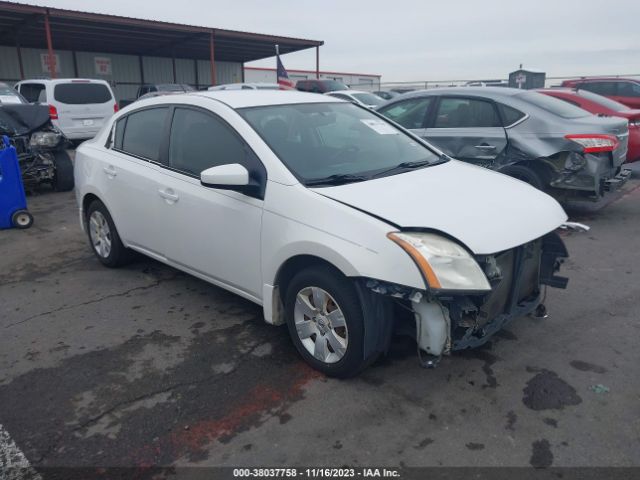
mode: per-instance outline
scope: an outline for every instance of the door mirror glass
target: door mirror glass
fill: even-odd
[[[232,187],[245,186],[249,185],[249,172],[244,166],[237,164],[229,164],[221,165],[209,168],[201,172],[200,178],[202,185],[215,188],[223,188],[231,189]]]

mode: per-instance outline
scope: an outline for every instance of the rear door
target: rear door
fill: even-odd
[[[114,113],[115,100],[110,89],[105,83],[86,80],[73,80],[68,82],[54,83],[53,88],[53,96],[52,103],[56,106],[58,113],[58,125],[65,135],[72,139],[84,139],[91,138],[101,129],[104,124]]]
[[[507,137],[494,102],[476,97],[444,96],[439,98],[434,110],[434,114],[430,116],[428,127],[425,131],[423,137],[454,158],[487,167],[493,168],[496,158],[507,148]]]
[[[98,167],[97,175],[102,179],[101,184],[102,195],[115,223],[119,233],[126,245],[133,246],[151,256],[160,259],[164,258],[163,237],[166,233],[166,224],[159,216],[160,206],[158,192],[158,183],[160,179],[160,168],[166,136],[169,107],[163,106],[139,110],[119,119],[112,134],[112,140],[105,156],[101,156],[101,163]]]

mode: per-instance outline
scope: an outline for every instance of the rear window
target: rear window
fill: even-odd
[[[54,85],[54,99],[58,102],[66,104],[78,105],[91,104],[102,104],[113,100],[111,93],[106,85],[94,83],[66,83]]]
[[[615,111],[620,112],[629,110],[631,109],[627,106],[615,101],[601,95],[596,94],[586,90],[578,90],[577,93],[579,96],[592,101],[608,108]]]
[[[578,107],[553,97],[536,92],[527,91],[516,95],[514,97],[554,114],[563,118],[576,118],[588,116],[590,113]]]
[[[323,80],[322,83],[326,91],[348,90],[347,86],[340,82],[333,80]]]

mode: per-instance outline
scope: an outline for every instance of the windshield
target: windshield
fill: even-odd
[[[0,84],[0,104],[16,104],[27,103],[25,99],[17,92],[13,89],[5,85]]]
[[[352,96],[362,103],[366,105],[373,105],[378,106],[385,102],[381,98],[376,95],[369,93],[352,93]]]
[[[304,183],[334,176],[363,176],[365,180],[377,175],[401,173],[403,169],[385,172],[401,164],[424,162],[420,167],[439,162],[441,158],[424,145],[368,110],[349,103],[311,103],[246,108],[237,110],[266,142],[287,167]]]
[[[619,112],[631,110],[629,107],[620,103],[603,96],[584,90],[578,90],[577,93],[580,96],[584,98],[592,101],[612,110]]]
[[[556,98],[536,92],[528,91],[513,96],[522,100],[563,118],[578,118],[592,115],[588,112],[578,107]]]

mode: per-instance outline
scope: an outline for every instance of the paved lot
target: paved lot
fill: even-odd
[[[572,212],[572,219],[592,225],[591,232],[565,236],[571,255],[564,271],[571,279],[568,291],[548,290],[548,320],[518,319],[483,349],[445,358],[436,370],[420,369],[412,343],[397,339],[389,356],[352,381],[329,380],[308,369],[299,359],[284,329],[264,325],[260,308],[229,293],[144,257],[126,269],[106,270],[94,258],[78,225],[73,195],[48,193],[28,199],[37,222],[30,231],[0,231],[0,423],[16,445],[34,466],[264,465],[515,466],[640,466],[640,351],[637,344],[640,333],[640,181],[636,177],[626,188],[626,194],[598,212]],[[594,384],[609,388],[608,392],[593,391]]]

